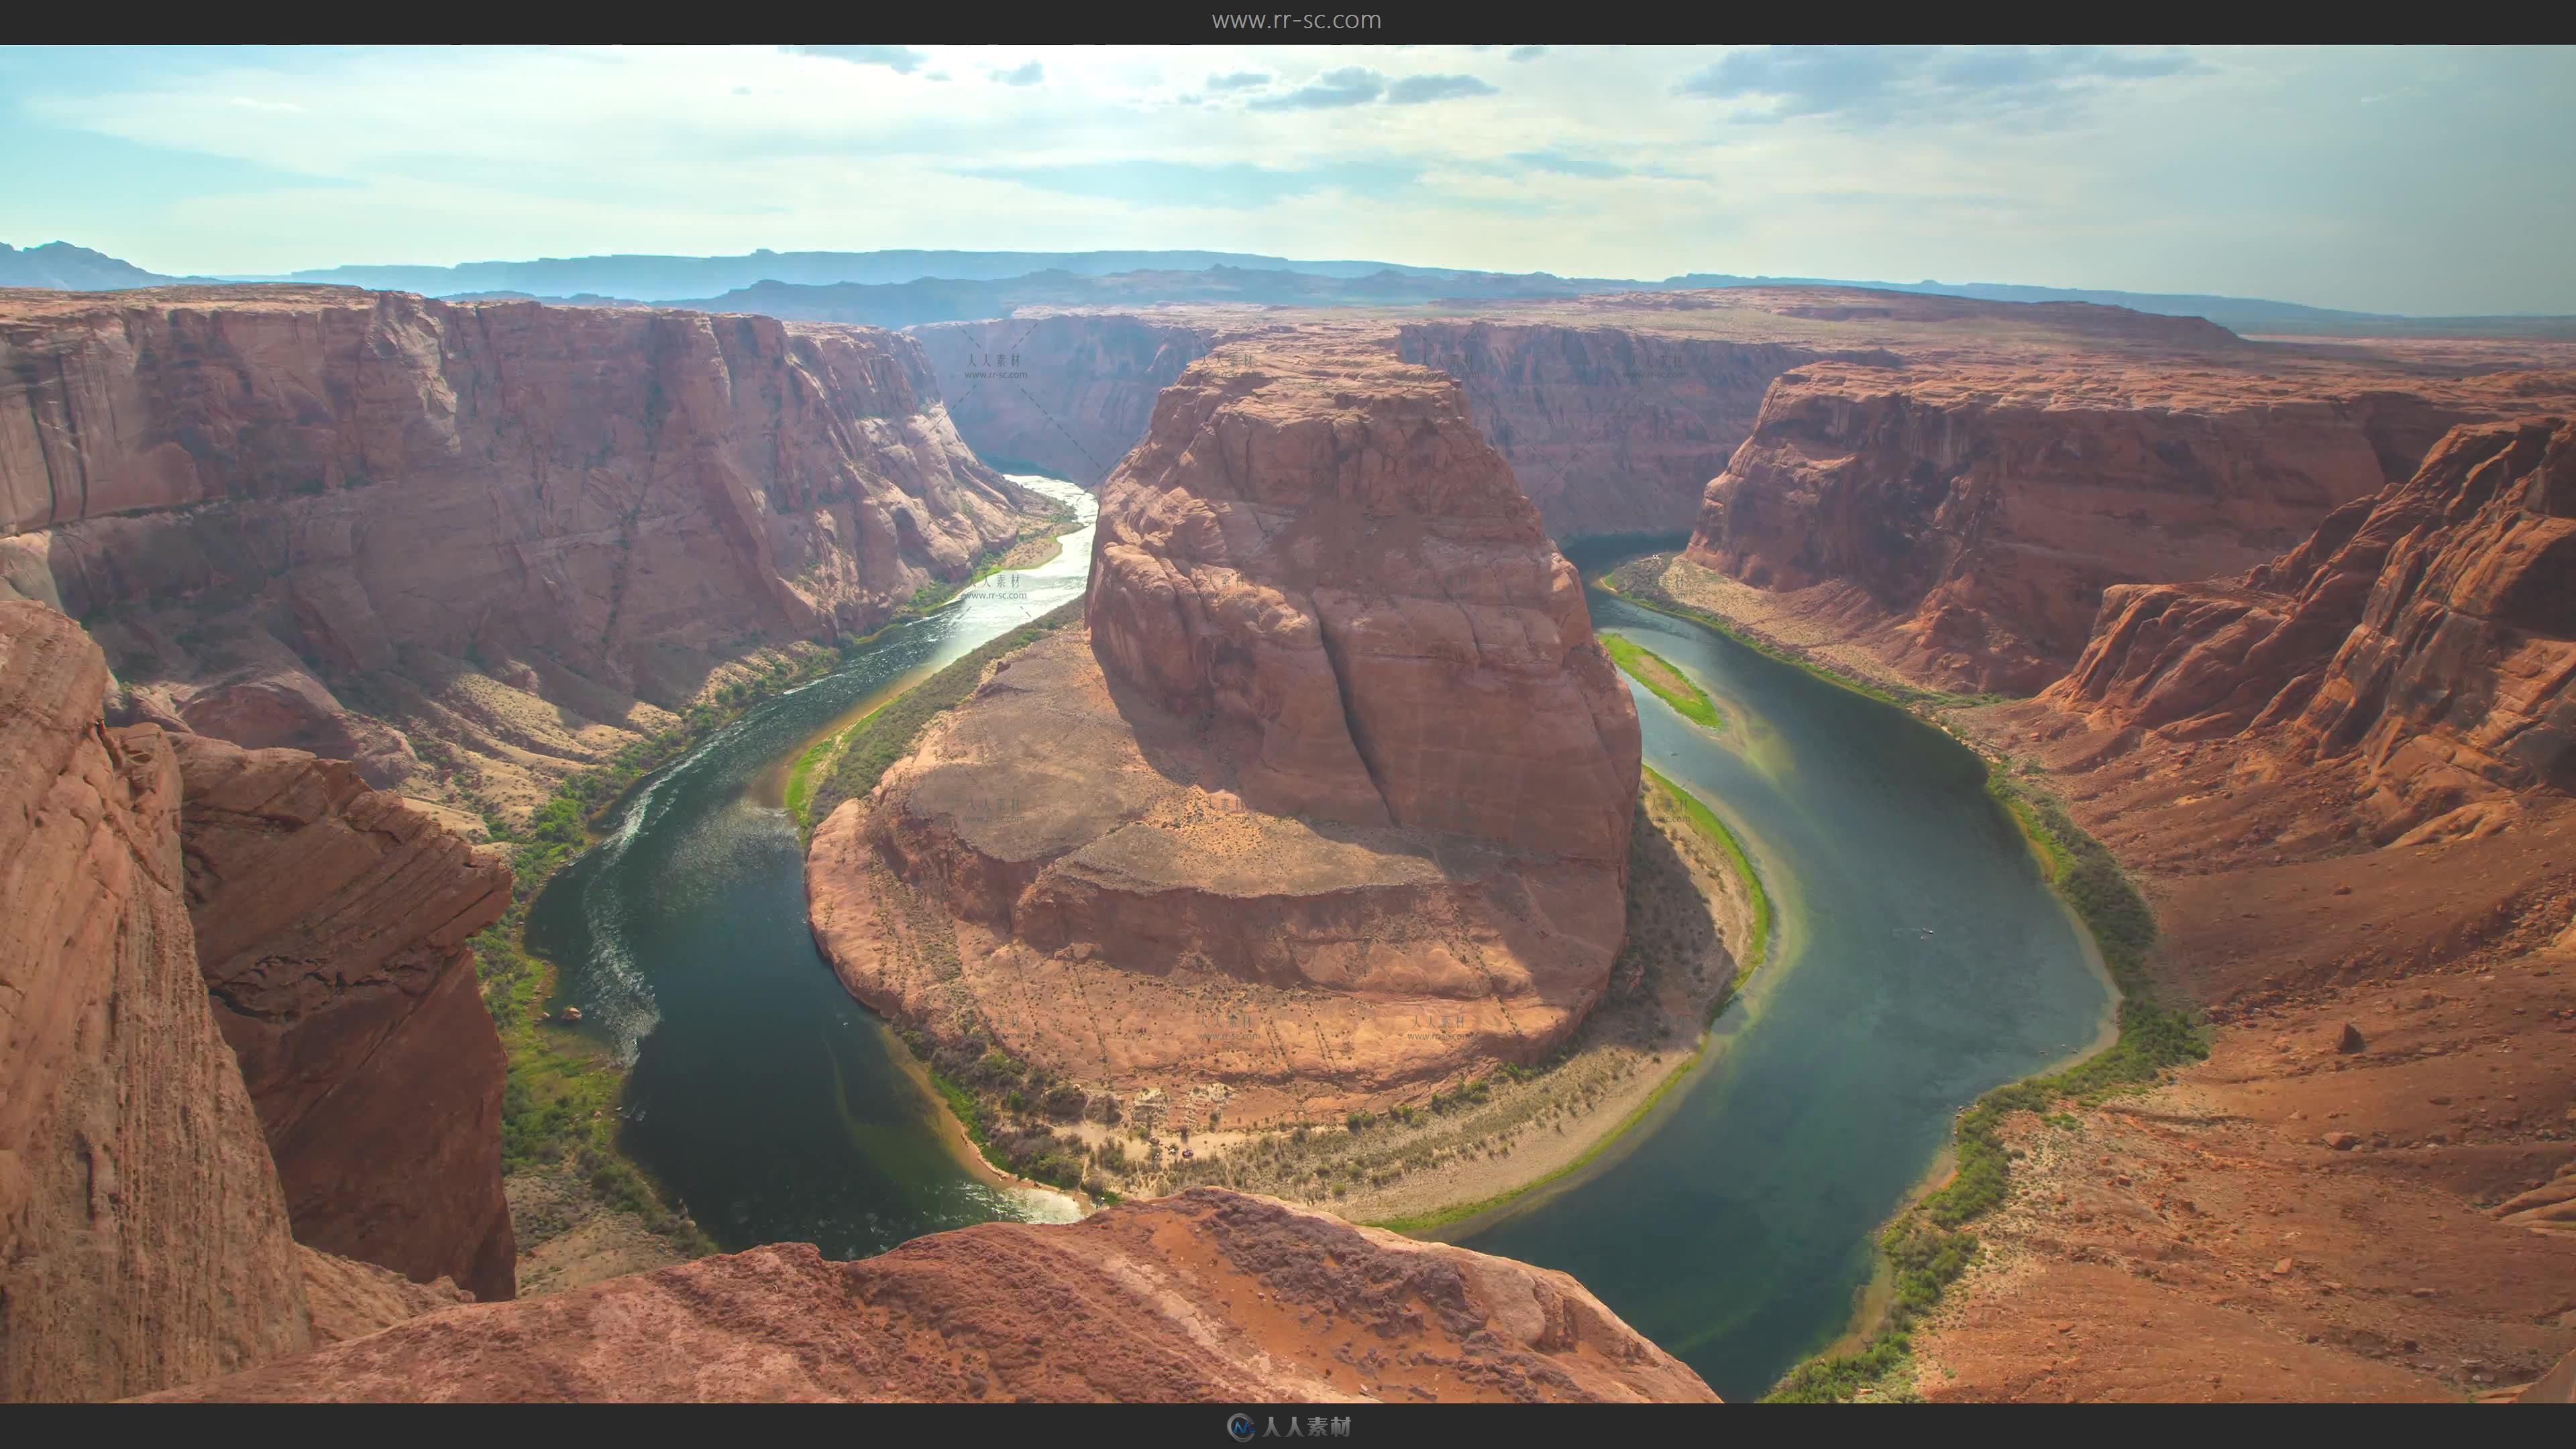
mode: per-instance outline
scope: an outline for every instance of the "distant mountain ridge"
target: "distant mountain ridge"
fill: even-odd
[[[1798,277],[1770,277],[1695,273],[1666,279],[1661,288],[1708,289],[1755,285],[1845,286],[2016,303],[2083,302],[2157,314],[2202,317],[2238,333],[2319,336],[2480,336],[2555,339],[2576,338],[2576,316],[2529,314],[2470,316],[2415,316],[2330,309],[2277,301],[2198,294],[2156,294],[2097,289],[2056,288],[2016,284],[1867,281]]]
[[[585,292],[655,302],[707,297],[771,281],[793,285],[890,285],[929,280],[996,281],[1054,270],[1087,277],[1148,270],[1195,271],[1221,266],[1350,278],[1389,269],[1406,274],[1442,274],[1450,269],[1398,266],[1372,261],[1299,261],[1267,255],[1209,251],[1004,252],[904,250],[868,252],[775,252],[764,249],[740,256],[697,257],[634,255],[462,263],[454,266],[351,265],[239,280],[286,281],[350,285],[442,295],[460,291],[519,291],[542,296]]]
[[[462,299],[518,297],[593,305],[658,304],[890,326],[1000,316],[1021,305],[1143,306],[1161,302],[1228,300],[1313,305],[1362,305],[1442,299],[1480,300],[1786,284],[1844,286],[2012,302],[2087,302],[2162,315],[2203,317],[2240,334],[2576,339],[2576,316],[2419,317],[2338,310],[2262,299],[1987,283],[1899,282],[1691,273],[1654,280],[1511,274],[1356,260],[1303,260],[1260,254],[1189,250],[1046,252],[928,250],[755,252],[739,256],[692,257],[642,254],[465,263],[451,266],[357,264],[271,276],[177,277],[154,273],[86,248],[58,241],[21,250],[0,243],[0,286],[107,291],[180,282],[281,281],[352,286]]]
[[[1593,291],[1631,291],[1635,284],[1570,281],[1552,276],[1383,270],[1348,276],[1219,265],[1197,270],[1144,270],[1092,276],[1056,269],[992,281],[927,278],[903,283],[806,285],[767,281],[709,298],[671,300],[663,305],[718,312],[751,312],[794,320],[838,322],[897,328],[926,323],[998,319],[1026,306],[1133,308],[1175,302],[1229,302],[1276,305],[1355,306],[1454,299],[1483,300],[1566,297]]]
[[[22,250],[0,242],[0,287],[25,287],[67,290],[119,290],[172,283],[213,281],[218,279],[199,277],[177,277],[149,272],[130,263],[93,250],[58,240]]]

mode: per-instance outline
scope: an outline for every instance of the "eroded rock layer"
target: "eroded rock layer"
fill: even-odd
[[[952,430],[917,344],[894,333],[753,317],[438,301],[337,288],[236,287],[0,296],[0,576],[11,590],[89,620],[134,698],[135,714],[257,747],[285,746],[356,760],[370,784],[435,794],[462,750],[541,777],[650,728],[637,702],[679,708],[722,663],[756,647],[874,627],[925,585],[965,577],[979,554],[1013,537],[1034,501],[976,461]]]
[[[873,800],[847,802],[815,832],[807,867],[809,910],[819,944],[851,991],[874,1009],[949,1042],[982,1040],[1058,1076],[1158,1102],[1174,1122],[1327,1116],[1390,1100],[1498,1061],[1526,1061],[1568,1033],[1599,1000],[1623,930],[1621,874],[1612,864],[1511,851],[1465,837],[1269,814],[1243,805],[1240,753],[1126,685],[1112,685],[1078,632],[1041,643],[1001,664],[980,694],[932,728],[915,754],[892,769]]]
[[[1638,733],[1632,701],[1592,634],[1577,572],[1553,547],[1508,466],[1470,423],[1458,385],[1438,373],[1376,360],[1243,349],[1198,365],[1158,403],[1152,433],[1105,485],[1085,617],[1104,668],[1179,716],[1212,716],[1259,732],[1259,748],[1242,775],[1244,801],[1258,811],[1446,831],[1586,860],[1622,861],[1637,788]]]
[[[926,325],[913,329],[961,436],[982,459],[1092,486],[1102,481],[1145,434],[1158,395],[1209,349],[1217,329],[1122,315],[1077,314]]]
[[[828,1262],[811,1245],[778,1245],[627,1277],[538,1300],[445,1309],[376,1334],[163,1397],[209,1401],[354,1400],[779,1400],[1120,1402],[1715,1401],[1697,1375],[1634,1332],[1568,1276],[1444,1245],[1419,1243],[1267,1199],[1200,1188],[1059,1226],[989,1224],[926,1236],[863,1262]]]
[[[231,1372],[310,1343],[301,1264],[258,1119],[209,1007],[190,931],[179,837],[181,772],[166,737],[150,726],[108,731],[100,719],[109,676],[99,651],[68,618],[30,602],[0,602],[0,945],[0,1400],[112,1398]]]
[[[1792,367],[1821,359],[1813,348],[1666,336],[1635,329],[1473,321],[1404,324],[1395,346],[1404,361],[1441,370],[1460,381],[1475,415],[1556,538],[1688,530],[1697,520],[1706,485],[1749,434],[1771,381]],[[1847,361],[1893,365],[1894,354],[1846,354]]]
[[[471,846],[391,793],[368,790],[352,766],[290,750],[249,751],[201,736],[173,736],[186,798],[182,818],[187,894],[203,976],[271,1146],[297,1240],[333,1253],[394,1269],[423,1284],[446,1276],[486,1301],[513,1296],[515,1245],[502,1185],[500,1123],[505,1057],[479,990],[468,939],[507,909],[512,876],[496,850]]]
[[[987,1042],[1058,1077],[1194,1105],[1243,1122],[1338,1113],[1545,1052],[1597,1004],[1622,937],[1626,849],[1639,775],[1634,706],[1591,633],[1578,582],[1445,378],[1378,357],[1237,350],[1198,363],[1157,407],[1154,435],[1106,483],[1085,630],[1066,632],[1001,663],[977,695],[936,723],[867,800],[846,802],[816,833],[807,869],[816,938],[855,995],[946,1043]]]
[[[1821,363],[1784,375],[1765,401],[1753,434],[1709,487],[1689,557],[1761,587],[1788,591],[1836,580],[1858,584],[1887,615],[1915,672],[1957,688],[2030,693],[2054,679],[2081,649],[2104,586],[2241,571],[2288,548],[2332,508],[2375,491],[2385,482],[2369,435],[2327,401],[2287,404],[2226,398],[2061,397],[2022,378],[1953,373],[1926,376]]]
[[[2337,510],[2305,543],[2236,580],[2114,588],[2106,594],[2097,631],[2075,668],[2045,699],[2102,727],[2155,729],[2178,741],[2247,735],[2292,762],[2349,762],[2380,838],[2390,838],[2442,816],[2528,791],[2576,792],[2576,424],[2552,417],[2457,429],[2440,441],[2411,479]]]

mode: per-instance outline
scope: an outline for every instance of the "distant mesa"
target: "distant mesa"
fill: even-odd
[[[464,263],[452,266],[354,264],[282,274],[224,278],[163,276],[66,242],[17,251],[0,244],[0,287],[115,289],[189,281],[294,282],[413,292],[461,299],[530,298],[605,304],[621,300],[715,310],[763,311],[790,319],[860,321],[886,326],[1004,316],[1024,305],[1135,306],[1222,299],[1315,305],[1368,305],[1788,286],[1821,286],[2015,303],[2087,304],[2150,314],[2198,317],[2240,334],[2334,337],[2458,337],[2576,339],[2576,317],[2535,315],[2420,317],[2339,310],[2248,298],[1981,283],[1904,282],[1690,273],[1656,279],[1568,278],[1545,272],[1511,274],[1361,260],[1317,260],[1209,251],[987,252],[954,251],[778,252],[764,248],[736,256],[621,255]]]

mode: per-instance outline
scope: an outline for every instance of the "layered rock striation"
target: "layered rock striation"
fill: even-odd
[[[961,438],[984,460],[1090,486],[1099,485],[1144,435],[1160,392],[1210,349],[1222,329],[1126,315],[1066,314],[925,325],[913,329]]]
[[[1765,401],[1753,434],[1711,483],[1687,557],[1760,587],[1787,592],[1834,582],[1857,587],[1888,621],[1889,654],[1913,673],[1959,689],[2031,693],[2057,677],[2081,649],[2105,586],[2241,571],[2286,549],[2335,507],[2376,491],[2385,482],[2370,435],[2332,403],[2142,395],[2120,388],[2059,393],[2049,380],[1954,371],[1926,375],[1819,363],[1784,375]]]
[[[100,652],[69,619],[31,602],[0,602],[0,970],[0,1400],[110,1398],[220,1375],[308,1346],[311,1338],[297,1246],[255,1111],[211,1012],[191,937],[180,838],[181,768],[159,729],[106,730],[100,714],[110,679]]]
[[[1626,848],[1638,783],[1638,729],[1631,699],[1591,633],[1579,583],[1446,378],[1376,356],[1237,348],[1197,363],[1157,406],[1153,433],[1106,483],[1084,631],[1055,637],[1005,662],[863,801],[849,801],[816,832],[807,877],[817,940],[861,999],[948,1042],[983,1040],[1061,1077],[1163,1097],[1234,1097],[1231,1120],[1310,1115],[1400,1096],[1498,1061],[1527,1061],[1566,1035],[1598,1000],[1622,937]]]
[[[1568,1276],[1445,1245],[1418,1243],[1268,1199],[1203,1188],[1054,1227],[996,1223],[930,1235],[863,1262],[829,1262],[810,1245],[778,1245],[618,1279],[538,1300],[448,1309],[244,1374],[160,1397],[201,1401],[769,1400],[1143,1402],[1291,1401],[1714,1402],[1699,1376],[1637,1334]]]
[[[1102,666],[1178,716],[1211,715],[1259,732],[1241,780],[1247,805],[1273,813],[1443,830],[1519,847],[1602,861],[1622,859],[1636,792],[1637,723],[1627,692],[1593,638],[1577,571],[1553,548],[1507,464],[1472,426],[1457,384],[1431,371],[1375,361],[1245,351],[1200,369],[1164,395],[1152,433],[1105,486],[1085,615]]]
[[[204,980],[265,1131],[299,1242],[395,1270],[422,1284],[446,1277],[486,1301],[513,1296],[515,1245],[502,1183],[500,1120],[506,1059],[479,990],[469,937],[498,919],[509,903],[512,876],[496,849],[472,846],[389,792],[368,790],[352,766],[289,750],[250,751],[200,736],[172,736],[185,798],[181,818],[187,899]]]
[[[1784,371],[1831,356],[1861,365],[1895,365],[1896,355],[1873,349],[1826,354],[1813,347],[1662,335],[1638,328],[1479,321],[1408,323],[1398,328],[1394,347],[1403,361],[1443,371],[1459,381],[1487,437],[1508,462],[1552,535],[1562,541],[1591,536],[1684,531],[1695,525],[1707,484],[1750,434],[1767,390]]]
[[[2576,793],[2576,423],[2550,417],[2454,429],[2409,480],[2337,510],[2298,547],[2234,580],[2114,588],[2106,594],[2095,634],[2075,668],[2044,697],[2099,726],[2151,729],[2177,741],[2243,737],[2293,762],[2349,765],[2377,833],[2389,838],[2453,811],[2529,791]]]
[[[757,646],[874,628],[925,586],[966,577],[979,555],[1014,537],[1038,502],[975,461],[950,425],[918,345],[890,332],[739,316],[448,302],[331,287],[236,287],[0,295],[0,579],[91,624],[135,697],[135,715],[256,747],[294,747],[353,760],[378,788],[446,774],[456,747],[539,774],[632,736],[638,700],[679,708],[723,662]]]

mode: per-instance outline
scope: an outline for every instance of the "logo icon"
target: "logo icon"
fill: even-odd
[[[1239,1412],[1230,1417],[1227,1424],[1229,1434],[1236,1442],[1249,1442],[1254,1436],[1254,1425],[1248,1414]]]

